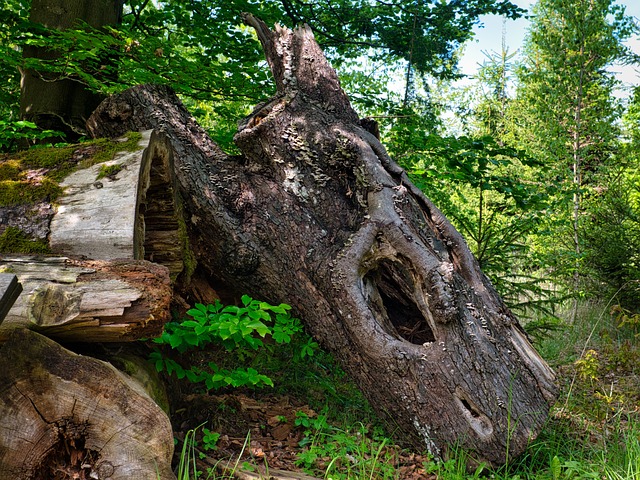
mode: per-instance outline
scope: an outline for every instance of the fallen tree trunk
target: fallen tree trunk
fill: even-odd
[[[0,478],[30,480],[51,479],[168,480],[175,479],[170,466],[173,449],[173,432],[168,418],[156,403],[133,380],[105,362],[86,356],[76,355],[43,336],[25,329],[18,329],[0,351],[0,473]]]
[[[312,334],[336,355],[375,407],[409,442],[438,456],[446,456],[448,446],[457,442],[478,460],[497,465],[522,452],[530,439],[540,431],[555,397],[554,374],[531,346],[518,323],[479,268],[463,239],[436,207],[411,183],[405,172],[392,161],[374,134],[363,127],[307,26],[291,31],[277,26],[272,32],[260,21],[250,16],[245,20],[257,30],[279,90],[276,97],[255,109],[241,124],[235,139],[244,156],[234,157],[224,154],[208,137],[167,87],[140,86],[104,101],[88,121],[93,136],[117,136],[124,130],[157,128],[163,132],[157,137],[172,147],[178,188],[184,198],[190,235],[199,264],[214,278],[237,291],[273,302],[292,303]]]
[[[0,272],[5,271],[15,274],[22,285],[23,291],[0,324],[0,344],[5,341],[15,328],[28,328],[42,333],[59,341],[74,342],[125,342],[159,335],[169,318],[172,292],[168,268],[140,260],[74,260],[63,257],[6,256],[0,258]]]

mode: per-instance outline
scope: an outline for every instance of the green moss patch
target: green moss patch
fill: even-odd
[[[51,253],[50,249],[47,243],[43,241],[30,239],[23,231],[15,227],[7,227],[4,232],[0,235],[0,253],[42,254]]]
[[[53,201],[61,194],[63,190],[57,183],[45,178],[40,183],[33,183],[27,180],[13,181],[15,180],[8,180],[0,181],[0,206],[12,206],[43,201]]]
[[[142,137],[142,134],[138,132],[130,132],[126,134],[126,140],[122,141],[117,139],[113,140],[107,139],[97,139],[91,142],[88,142],[88,145],[94,145],[99,147],[99,150],[93,156],[93,160],[89,163],[82,166],[86,167],[111,160],[117,152],[127,151],[132,152],[139,149],[138,143]]]
[[[6,160],[0,164],[0,181],[14,179],[19,177],[21,170],[19,161],[13,160]]]
[[[112,160],[117,152],[126,151],[134,151],[139,148],[138,143],[141,138],[141,134],[136,132],[130,132],[124,140],[99,139],[79,144],[56,147],[37,147],[12,155],[6,155],[0,158],[0,206],[10,206],[39,201],[54,201],[63,191],[57,184],[75,170]]]
[[[119,164],[115,164],[111,165],[102,165],[96,179],[97,180],[107,177],[114,177],[117,173],[121,171],[123,167]]]

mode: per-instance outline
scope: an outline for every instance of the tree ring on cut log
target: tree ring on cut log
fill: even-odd
[[[173,433],[169,419],[138,383],[109,364],[94,358],[73,353],[40,334],[23,328],[15,330],[0,351],[0,470],[0,479],[42,480],[49,479],[104,479],[121,480],[155,478],[162,480],[175,480],[170,464],[173,452]]]
[[[103,478],[107,479],[113,476],[114,472],[115,472],[115,468],[112,463],[108,461],[100,462],[97,466],[98,475],[100,479],[104,479]]]

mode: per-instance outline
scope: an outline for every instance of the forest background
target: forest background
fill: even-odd
[[[464,236],[480,264],[508,305],[522,318],[533,338],[560,336],[581,323],[591,328],[584,306],[606,318],[629,353],[623,363],[634,365],[640,317],[640,85],[622,85],[612,69],[616,64],[640,69],[640,55],[625,42],[638,36],[639,24],[620,4],[607,0],[540,0],[527,12],[507,2],[484,1],[433,3],[424,0],[304,2],[127,1],[120,24],[95,28],[80,24],[68,30],[49,30],[28,21],[31,1],[8,0],[1,13],[0,148],[7,153],[40,140],[60,144],[83,138],[82,126],[68,121],[49,125],[20,109],[20,70],[33,69],[53,79],[70,79],[98,95],[107,95],[141,83],[169,84],[224,150],[236,152],[232,139],[238,121],[275,91],[253,32],[241,24],[241,12],[249,11],[272,23],[309,23],[340,77],[342,85],[361,116],[375,119],[391,156],[411,174],[413,180],[442,210]],[[473,29],[482,14],[498,14],[511,18],[529,14],[529,25],[521,51],[487,51],[474,75],[460,83],[459,61],[466,43],[473,40]],[[31,46],[57,52],[50,58],[29,58],[22,53]],[[570,361],[585,361],[588,344],[580,344]],[[595,382],[599,376],[586,370],[585,378]]]

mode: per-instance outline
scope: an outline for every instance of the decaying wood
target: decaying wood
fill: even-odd
[[[187,251],[185,226],[181,218],[182,214],[181,205],[175,189],[172,150],[169,144],[160,139],[155,132],[150,132],[150,137],[142,156],[138,184],[136,208],[136,220],[134,232],[134,258],[147,260],[166,266],[169,270],[173,282],[186,270],[184,256]]]
[[[290,472],[281,470],[262,467],[258,466],[257,471],[237,470],[233,473],[234,478],[238,480],[262,480],[266,478],[270,480],[321,480],[318,478],[298,472]]]
[[[143,131],[137,150],[117,152],[113,159],[75,170],[58,184],[65,190],[54,204],[41,202],[0,207],[0,234],[8,227],[15,227],[24,232],[30,239],[48,243],[52,252],[59,255],[105,260],[118,259],[146,259],[168,267],[174,282],[185,269],[183,254],[186,247],[184,226],[180,223],[181,213],[174,186],[171,151],[155,140],[153,148],[147,148],[152,134],[151,130]],[[89,157],[96,152],[89,147],[79,147],[73,154],[73,158]],[[113,173],[99,178],[106,168],[111,168]],[[127,141],[126,137],[115,140]]]
[[[170,467],[173,449],[173,434],[168,417],[138,384],[109,364],[93,358],[74,354],[43,336],[25,329],[15,331],[0,351],[0,479],[37,480],[59,478],[126,480],[175,479]]]
[[[63,257],[5,256],[0,259],[0,271],[9,272],[16,275],[23,287],[23,291],[0,325],[0,343],[4,342],[14,329],[26,327],[58,340],[81,342],[122,342],[158,335],[169,318],[169,308],[172,292],[168,270],[163,266],[140,260],[74,260]]]
[[[475,460],[497,465],[520,453],[543,426],[556,391],[553,373],[531,346],[513,314],[504,305],[459,234],[437,208],[411,182],[405,172],[391,160],[369,125],[362,125],[307,26],[293,31],[277,26],[274,32],[250,15],[245,20],[257,30],[279,90],[275,98],[259,106],[240,125],[235,140],[243,155],[237,158],[224,154],[187,112],[168,87],[140,86],[104,101],[89,121],[89,129],[95,136],[116,135],[133,128],[157,128],[162,141],[171,145],[178,188],[185,201],[187,225],[200,266],[229,288],[269,301],[291,303],[316,339],[335,354],[378,411],[405,440],[438,456],[446,456],[448,446],[455,443],[470,451]]]
[[[138,185],[145,181],[141,166],[142,152],[148,143],[150,132],[145,132],[139,144],[139,150],[132,152],[120,152],[113,160],[75,171],[65,178],[59,185],[64,188],[64,193],[56,202],[57,207],[50,226],[49,244],[54,252],[71,256],[84,256],[88,258],[107,260],[118,258],[136,258],[135,245],[139,240],[134,238],[137,227],[137,197]],[[100,178],[101,169],[118,166],[119,170],[113,175]]]
[[[131,152],[120,152],[113,160],[75,171],[60,183],[66,192],[57,200],[56,212],[52,218],[48,240],[52,250],[59,254],[105,260],[120,258],[137,259],[151,259],[168,267],[174,280],[184,269],[182,258],[182,245],[173,185],[171,154],[158,142],[147,149],[152,131],[143,131],[138,150]],[[101,168],[115,166],[120,169],[114,175],[98,178]]]

